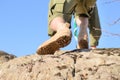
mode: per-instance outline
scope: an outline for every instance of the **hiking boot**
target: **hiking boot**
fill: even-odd
[[[57,33],[55,35],[45,42],[40,46],[39,47],[37,50],[37,54],[42,55],[49,54],[53,54],[56,52],[54,51],[60,50],[58,49],[66,46],[71,42],[71,35],[72,37],[71,33],[70,29],[69,29],[69,25],[70,24],[66,23],[63,25],[66,27],[68,27],[68,28],[65,28],[65,30],[61,30],[57,31]]]
[[[80,49],[88,49],[89,48],[88,45],[88,41],[83,39],[81,39],[78,44],[77,48]]]

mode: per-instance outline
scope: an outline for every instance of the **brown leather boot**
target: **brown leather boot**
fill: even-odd
[[[81,39],[78,44],[77,48],[80,49],[88,49],[89,48],[88,45],[88,41],[83,39]]]
[[[69,26],[71,26],[67,23],[65,23],[64,26],[67,27],[68,27],[68,28],[65,29],[67,30],[63,30],[57,31],[57,33],[55,35],[45,42],[40,46],[39,47],[36,52],[37,52],[37,54],[41,55],[50,54],[54,54],[54,52],[60,48],[67,46],[71,41],[71,37],[72,37],[70,29],[69,30]]]

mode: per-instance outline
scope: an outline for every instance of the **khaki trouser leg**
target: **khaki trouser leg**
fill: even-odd
[[[89,24],[90,36],[90,46],[97,46],[101,35],[101,28],[99,18],[97,7],[95,7],[93,13],[92,12],[91,16],[89,20]]]
[[[84,3],[88,12],[90,9],[91,8],[93,8],[95,6],[96,0],[84,0]]]
[[[49,7],[48,20],[48,34],[49,36],[53,36],[56,32],[51,29],[50,26],[51,21],[56,17],[61,17],[66,21],[64,22],[71,23],[71,21],[72,13],[77,2],[75,1],[77,0],[50,0]]]

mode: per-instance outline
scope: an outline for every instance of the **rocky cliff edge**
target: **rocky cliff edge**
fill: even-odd
[[[112,49],[105,49],[87,50],[81,50],[63,51],[59,51],[54,54],[56,55],[39,55],[35,54],[27,56],[16,58],[13,59],[7,62],[2,63],[0,66],[0,80],[120,80],[120,49],[118,48],[114,49],[110,48]]]

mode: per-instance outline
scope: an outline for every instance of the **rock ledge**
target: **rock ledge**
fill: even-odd
[[[16,58],[7,62],[3,63],[0,67],[0,80],[120,80],[120,49],[118,48],[114,49],[110,48],[112,49],[106,49],[88,50],[82,50],[64,51],[56,52],[55,55],[41,55],[33,54],[33,55]]]

